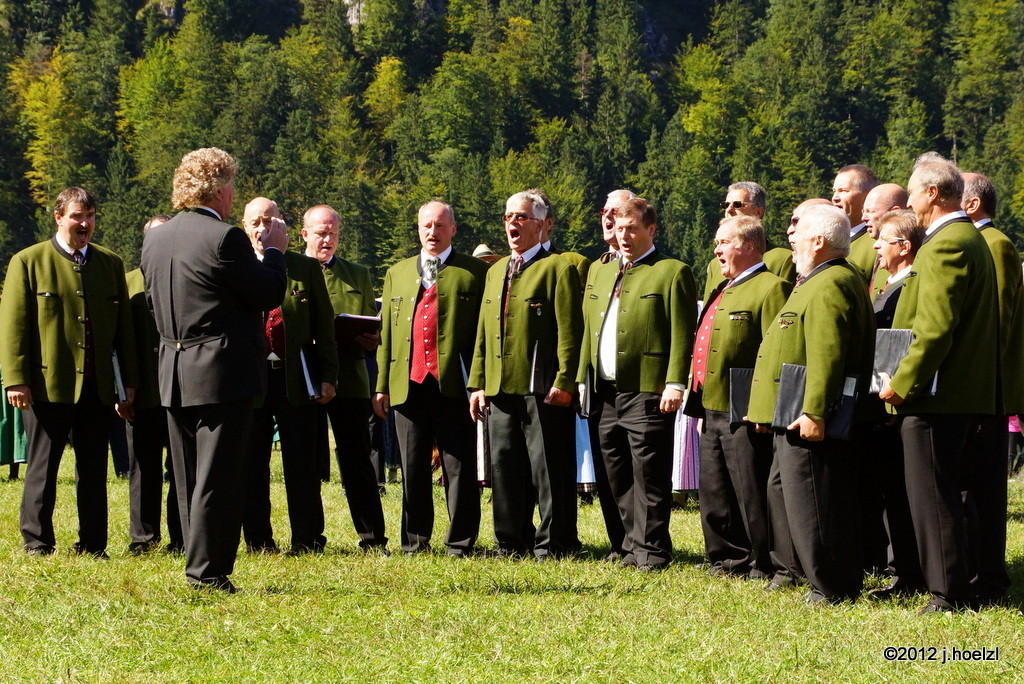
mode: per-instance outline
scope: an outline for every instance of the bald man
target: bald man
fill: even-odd
[[[903,209],[907,208],[908,196],[905,190],[897,184],[887,183],[876,186],[868,192],[864,200],[861,219],[865,226],[866,231],[872,240],[878,241],[879,229],[878,221],[882,215],[890,211]],[[885,287],[886,281],[891,274],[880,265],[876,257],[869,280],[872,284],[872,295],[876,294]]]
[[[284,252],[288,281],[284,302],[279,307],[264,313],[264,331],[269,352],[266,357],[267,390],[262,406],[255,411],[249,451],[248,478],[243,528],[247,549],[251,552],[278,552],[271,524],[270,465],[275,426],[279,434],[291,533],[290,545],[292,553],[321,552],[325,546],[323,506],[315,457],[316,405],[333,399],[337,382],[338,364],[333,328],[333,312],[319,263],[314,259],[292,252]],[[265,251],[260,235],[271,225],[284,223],[276,203],[260,196],[246,204],[243,226],[259,259]],[[312,387],[307,385],[306,376],[312,381]]]

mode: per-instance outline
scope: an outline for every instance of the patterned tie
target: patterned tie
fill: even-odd
[[[620,296],[626,272],[633,267],[633,262],[623,262],[620,266],[620,272],[614,289],[613,298],[619,298]]]
[[[438,257],[430,257],[425,260],[424,277],[428,284],[432,284],[437,281],[438,267],[440,261]]]
[[[508,314],[508,308],[513,279],[514,275],[521,270],[523,263],[522,256],[514,255],[510,257],[505,283],[505,294],[503,304],[502,320],[503,326]]]
[[[82,251],[75,249],[72,255],[75,264],[80,266],[84,264],[85,259],[84,255]]]

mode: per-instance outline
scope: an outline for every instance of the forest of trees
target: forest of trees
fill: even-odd
[[[171,175],[182,154],[197,147],[220,146],[240,159],[234,218],[248,199],[261,194],[279,201],[296,236],[303,209],[319,202],[333,205],[342,216],[342,254],[373,267],[376,273],[416,250],[415,208],[429,198],[444,198],[458,211],[457,247],[468,250],[481,241],[506,251],[500,218],[506,196],[533,185],[547,190],[557,210],[557,244],[591,253],[599,239],[597,212],[608,191],[625,185],[651,200],[660,211],[660,245],[703,271],[726,186],[734,180],[756,180],[767,189],[770,240],[780,245],[791,207],[805,198],[829,195],[836,168],[849,163],[867,163],[884,180],[905,184],[915,156],[932,148],[992,177],[1000,194],[998,223],[1020,246],[1024,241],[1024,7],[1018,0],[643,0],[0,0],[0,270],[14,252],[53,233],[52,202],[63,186],[81,184],[101,198],[97,241],[121,253],[129,267],[137,265],[144,219],[169,209]]]

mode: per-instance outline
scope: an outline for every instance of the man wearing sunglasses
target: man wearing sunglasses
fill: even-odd
[[[751,181],[740,181],[729,186],[725,200],[720,205],[726,218],[741,216],[748,216],[761,220],[766,212],[766,193],[758,183]],[[791,250],[787,248],[768,248],[763,255],[763,260],[769,271],[791,284],[795,283],[796,273]],[[717,256],[713,254],[707,266],[703,302],[707,302],[712,292],[725,280],[721,273],[720,263]]]

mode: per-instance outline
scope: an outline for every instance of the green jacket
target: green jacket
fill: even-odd
[[[320,383],[325,382],[338,386],[338,356],[333,327],[334,313],[326,286],[322,268],[316,259],[293,252],[284,252],[288,278],[288,287],[281,307],[285,333],[286,356],[285,361],[286,391],[289,402],[298,405],[314,403],[314,398],[310,400],[300,362],[300,350],[304,351],[314,387],[318,392]]]
[[[550,251],[569,261],[577,271],[581,286],[587,282],[589,270],[591,265],[591,261],[581,254],[574,252],[568,252],[555,248]]]
[[[763,260],[769,271],[791,285],[795,285],[796,279],[795,264],[792,259],[793,252],[787,248],[769,248],[763,256]],[[707,274],[702,302],[707,303],[711,293],[725,280],[721,273],[721,269],[717,257],[712,257],[707,267]]]
[[[763,336],[774,322],[792,290],[792,285],[768,270],[766,266],[751,276],[724,291],[717,307],[708,347],[707,363],[703,388],[699,391],[693,384],[693,370],[691,366],[691,391],[699,392],[703,407],[709,410],[724,412],[730,409],[729,381],[731,368],[753,368]],[[705,308],[697,325],[698,332],[708,312]]]
[[[437,366],[441,394],[451,397],[465,397],[467,376],[472,360],[485,279],[489,264],[477,258],[453,251],[437,273]],[[421,291],[421,278],[418,255],[393,265],[385,275],[381,313],[382,321],[381,344],[377,352],[378,371],[376,392],[388,394],[392,407],[407,401],[410,380],[412,320]]]
[[[326,286],[335,315],[343,313],[372,316],[377,315],[375,300],[369,269],[364,266],[350,262],[339,257],[335,257],[329,269],[323,269]],[[370,390],[365,356],[354,357],[342,355],[339,351],[337,396],[341,398],[369,398]]]
[[[665,256],[656,251],[634,264],[625,274],[619,298],[616,337],[616,386],[621,392],[663,393],[666,383],[685,384],[692,351],[696,316],[696,287],[689,267],[680,261]],[[587,368],[598,369],[599,344],[602,327],[620,269],[620,260],[614,260],[606,264],[595,266],[593,276],[584,293],[583,307],[584,329],[580,367],[576,382],[585,382]]]
[[[159,348],[162,341],[157,330],[154,317],[145,294],[144,279],[141,269],[136,269],[126,275],[126,280],[130,301],[138,366],[139,380],[134,403],[136,409],[143,410],[160,406],[158,374]]]
[[[755,366],[748,415],[752,422],[770,424],[774,417],[780,376],[785,363],[806,366],[806,382],[802,412],[817,419],[828,418],[844,387],[845,377],[857,374],[859,395],[863,397],[869,384],[873,360],[875,328],[872,308],[862,276],[857,269],[841,258],[820,266],[800,285],[796,287],[764,335]]]
[[[935,413],[992,414],[996,411],[996,377],[998,346],[998,315],[995,270],[990,252],[983,237],[969,220],[960,219],[947,222],[926,238],[914,259],[917,297],[904,290],[896,307],[893,328],[911,328],[914,338],[907,355],[900,363],[891,383],[892,388],[906,403],[890,409],[897,414]],[[937,371],[938,376],[935,396],[922,394],[931,385]]]
[[[509,256],[497,261],[487,272],[468,387],[472,389],[484,389],[488,397],[502,392],[518,395],[531,394],[531,380],[536,376],[532,393],[544,396],[552,386],[568,392],[574,392],[579,359],[579,346],[582,333],[581,289],[577,271],[569,261],[542,250],[512,278],[506,322],[502,325],[502,310],[505,277]]]
[[[875,240],[867,231],[865,227],[860,230],[851,241],[850,248],[850,252],[847,261],[858,269],[866,281],[870,281],[878,253],[874,248]]]
[[[87,262],[79,268],[57,245],[53,239],[27,248],[14,255],[9,263],[0,310],[0,360],[6,386],[29,385],[35,401],[58,403],[76,403],[80,397],[84,378],[86,312],[91,322],[97,384],[101,401],[111,406],[117,397],[111,353],[116,350],[125,387],[137,387],[138,379],[134,335],[123,263],[116,254],[96,244],[89,245]]]
[[[1007,236],[989,223],[981,228],[981,234],[988,245],[994,261],[999,320],[1001,406],[997,406],[997,415],[1024,414],[1024,283],[1021,276],[1021,259],[1017,250]]]

